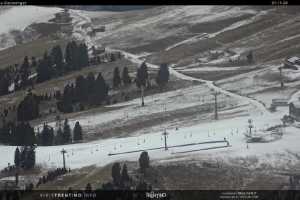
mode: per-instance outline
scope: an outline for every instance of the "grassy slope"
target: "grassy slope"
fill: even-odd
[[[5,68],[8,66],[16,64],[22,63],[25,56],[28,56],[30,59],[33,55],[37,58],[42,56],[46,50],[50,53],[51,48],[56,45],[59,44],[63,49],[68,41],[64,40],[65,39],[56,40],[49,38],[42,38],[37,40],[20,45],[15,46],[4,50],[0,51],[0,68]]]
[[[267,166],[261,166],[255,169],[250,169],[241,165],[235,165],[234,162],[230,164],[208,160],[203,160],[198,160],[170,161],[166,164],[157,162],[151,162],[151,168],[147,170],[145,178],[147,182],[152,184],[153,188],[157,189],[176,190],[180,190],[184,189],[191,190],[193,189],[198,190],[221,189],[225,190],[248,189],[256,190],[267,189],[279,189],[288,184],[288,177],[272,173],[270,173],[272,169]],[[106,182],[111,180],[111,171],[112,163],[103,167],[90,166],[75,170],[61,178],[41,186],[38,190],[61,189],[66,189],[71,186],[74,189],[84,189],[87,183],[90,183],[94,189],[101,188],[101,185]],[[138,170],[138,162],[126,162],[129,175],[135,179],[139,173]],[[244,164],[251,163],[253,164],[251,158],[243,160]]]

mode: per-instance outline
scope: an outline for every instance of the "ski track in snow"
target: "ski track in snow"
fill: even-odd
[[[220,34],[224,32],[238,28],[249,24],[256,20],[262,16],[268,13],[268,11],[259,11],[261,12],[248,19],[243,20],[236,22],[225,28],[217,32],[208,34],[206,33],[194,33],[197,35],[179,42],[170,46],[165,49],[165,51],[168,51],[174,48],[183,44],[188,44],[197,42],[200,40],[208,39],[209,38],[213,38]]]

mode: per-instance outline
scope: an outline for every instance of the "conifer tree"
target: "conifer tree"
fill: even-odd
[[[31,92],[26,95],[26,97],[20,103],[18,106],[17,111],[17,119],[20,121],[26,121],[34,119],[38,117],[39,115],[39,102],[37,96],[31,93]]]
[[[70,41],[69,43],[67,43],[65,50],[65,57],[66,67],[66,71],[68,71],[72,70],[73,59],[72,46]]]
[[[103,78],[101,73],[99,73],[95,83],[94,89],[95,93],[94,98],[95,104],[98,105],[102,103],[106,98],[108,94],[108,86]]]
[[[24,163],[25,163],[25,167],[26,169],[30,169],[34,168],[36,160],[35,157],[35,147],[33,146],[29,146],[31,147],[26,148],[26,155],[27,153],[26,159]]]
[[[121,168],[119,163],[117,162],[113,164],[112,169],[112,175],[113,181],[115,185],[119,185],[121,180],[121,174],[120,172]]]
[[[114,68],[113,79],[113,88],[118,88],[119,87],[121,83],[121,79],[119,71],[119,68],[117,67]]]
[[[68,119],[66,118],[64,122],[63,135],[62,139],[64,144],[67,143],[69,143],[71,139],[71,131],[70,127],[68,123]]]
[[[81,43],[78,48],[80,58],[79,63],[80,61],[80,67],[84,67],[88,66],[89,62],[89,59],[87,47],[85,43]]]
[[[60,46],[61,45],[57,45],[53,47],[51,53],[51,58],[56,69],[56,73],[59,75],[62,75],[64,69],[63,68],[63,55],[62,50]]]
[[[137,87],[141,88],[142,87],[146,88],[145,87],[147,86],[148,78],[148,68],[145,62],[143,62],[141,66],[138,68],[137,72],[136,81]]]
[[[46,124],[44,124],[43,129],[41,133],[41,140],[42,138],[41,144],[45,146],[49,146],[53,145],[54,141],[53,143],[54,139],[54,132],[53,128],[49,126]]]
[[[73,131],[73,137],[74,141],[77,141],[82,140],[82,129],[78,121],[75,123],[75,125]]]
[[[85,190],[85,192],[91,192],[92,191],[92,187],[90,183],[87,183]]]
[[[140,169],[142,173],[145,173],[146,169],[149,168],[150,164],[149,163],[149,156],[147,151],[143,151],[140,156],[139,161]]]
[[[24,59],[23,64],[21,66],[21,71],[20,69],[22,83],[20,83],[24,86],[26,86],[28,81],[29,71],[29,61],[28,56],[25,56]]]
[[[121,178],[122,182],[124,182],[129,181],[129,177],[127,169],[127,167],[126,163],[124,163],[122,169]]]
[[[61,127],[59,127],[56,133],[55,138],[55,144],[59,145],[63,144],[63,131]]]
[[[36,57],[32,56],[31,59],[31,67],[37,67],[37,62]]]
[[[18,147],[17,147],[15,151],[14,161],[15,165],[17,168],[20,167],[20,151]]]
[[[130,84],[131,83],[131,79],[129,75],[128,68],[126,67],[123,68],[122,76],[123,84],[126,86]]]
[[[23,134],[24,136],[22,141],[23,141],[22,145],[34,145],[36,142],[36,138],[34,130],[34,128],[30,126],[31,125],[27,122],[23,124],[23,129],[24,127],[23,132],[24,130]],[[19,135],[22,135],[22,133],[19,133]]]
[[[169,69],[167,65],[168,64],[164,64],[160,65],[160,67],[156,77],[156,82],[160,87],[161,88],[165,86],[169,80]]]
[[[80,75],[76,78],[75,85],[75,93],[76,93],[75,95],[76,101],[81,101],[81,102],[85,100],[89,94],[87,93],[88,91],[88,87],[86,79],[81,75]]]

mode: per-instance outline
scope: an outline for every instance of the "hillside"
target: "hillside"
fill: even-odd
[[[66,37],[59,28],[54,35],[60,35],[58,40],[53,39],[53,35],[44,37],[0,51],[0,64],[3,68],[19,60],[32,48],[31,53],[38,57],[58,43],[63,46],[70,40],[85,42],[91,57],[93,46],[104,47],[108,55],[119,52],[121,56],[119,60],[113,60],[89,66],[35,85],[34,92],[40,94],[57,90],[63,91],[66,84],[74,83],[76,78],[80,75],[86,76],[91,72],[96,74],[101,72],[110,87],[109,93],[110,103],[104,103],[94,106],[87,106],[87,109],[70,113],[59,112],[42,115],[30,122],[36,131],[46,123],[57,132],[57,115],[68,119],[71,127],[79,120],[83,131],[83,140],[77,143],[49,146],[40,146],[36,148],[36,162],[44,169],[62,167],[61,149],[66,149],[67,168],[75,169],[74,174],[65,175],[63,179],[45,186],[46,189],[58,186],[81,188],[89,181],[98,186],[109,179],[108,170],[114,162],[135,162],[142,151],[147,150],[153,164],[153,176],[166,176],[160,181],[149,180],[163,189],[191,188],[196,189],[223,189],[250,188],[258,189],[258,185],[266,189],[282,189],[289,184],[285,176],[276,176],[282,171],[293,173],[299,168],[299,122],[283,123],[283,117],[291,114],[288,103],[297,99],[300,82],[299,70],[283,68],[284,59],[300,55],[299,36],[300,7],[242,6],[156,6],[145,9],[128,10],[120,12],[113,10],[97,11],[98,8],[70,9],[72,32]],[[45,22],[61,8],[46,7],[37,9],[35,17],[25,17],[21,27],[16,21],[14,28],[23,29],[35,23]],[[148,66],[150,87],[146,88],[144,94],[145,106],[141,106],[141,89],[136,86],[138,69],[144,63]],[[114,67],[122,68],[128,66],[129,74],[133,81],[130,86],[113,87]],[[1,107],[17,103],[24,97],[25,89],[0,97]],[[0,160],[0,168],[6,167],[8,163],[13,163],[15,146],[0,145],[4,158]],[[158,85],[157,76],[162,63],[168,64],[169,80],[165,87]],[[271,109],[274,99],[285,101],[284,105]],[[56,103],[51,100],[40,110],[45,111]],[[8,35],[11,28],[2,26],[3,34]],[[211,167],[210,163],[222,162],[222,167]],[[0,19],[7,12],[17,13],[13,8],[0,14]],[[95,31],[96,27],[104,26],[105,30]],[[103,180],[96,180],[93,176],[104,176]],[[133,173],[135,164],[129,164]],[[179,184],[174,184],[179,180],[185,180]],[[211,180],[203,183],[201,179]],[[124,99],[124,93],[130,97]],[[168,133],[164,138],[163,133]],[[258,181],[263,176],[263,181]]]

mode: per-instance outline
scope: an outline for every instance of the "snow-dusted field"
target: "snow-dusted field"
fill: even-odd
[[[227,139],[232,147],[222,149],[194,152],[192,156],[201,158],[205,157],[229,159],[235,157],[257,156],[263,162],[267,162],[273,164],[282,164],[275,154],[285,154],[287,150],[294,152],[298,152],[298,141],[300,137],[296,128],[288,127],[284,132],[282,139],[268,143],[250,143],[248,149],[247,147],[244,134],[247,129],[248,122],[249,117],[234,118],[198,124],[190,127],[168,130],[166,131],[169,133],[167,141],[168,145],[188,144],[189,143],[222,140]],[[111,156],[108,156],[109,153],[116,153],[124,151],[132,151],[140,149],[162,147],[164,143],[162,132],[123,138],[116,138],[101,140],[80,144],[76,144],[48,147],[38,147],[36,150],[37,157],[36,159],[38,163],[48,167],[55,166],[62,166],[62,156],[60,152],[63,148],[67,150],[67,163],[70,168],[77,168],[94,164],[101,166],[117,160],[137,160],[140,153],[135,153]],[[172,153],[185,150],[189,150],[220,146],[220,144],[208,144],[204,145],[168,149],[168,151],[161,150],[149,151],[151,159],[158,159],[169,158],[177,155]],[[254,132],[259,131],[275,124],[279,124],[280,120],[274,115],[269,118],[262,116],[258,116],[254,114],[252,117],[255,128]],[[1,146],[1,152],[2,158],[0,161],[0,167],[6,167],[8,162],[13,163],[13,154],[15,147],[9,146]],[[288,156],[284,159],[290,159]]]
[[[277,64],[251,72],[215,82],[188,76],[181,73],[183,71],[215,71],[220,73],[219,67],[188,68],[192,66],[181,66],[180,70],[175,65],[170,65],[169,72],[178,79],[196,82],[202,84],[173,91],[147,96],[145,100],[146,107],[140,107],[140,98],[126,102],[116,104],[109,107],[121,107],[116,110],[100,113],[86,115],[69,119],[71,127],[79,120],[86,134],[108,123],[115,123],[119,125],[128,121],[152,115],[160,115],[165,112],[186,109],[209,103],[214,104],[212,93],[219,92],[219,104],[226,104],[225,109],[220,110],[220,115],[225,116],[230,114],[231,118],[221,118],[217,121],[211,120],[201,121],[188,126],[181,127],[177,130],[168,128],[168,146],[199,142],[228,140],[231,146],[226,148],[180,154],[184,159],[189,157],[198,158],[220,158],[230,163],[230,158],[256,156],[261,163],[268,163],[275,166],[296,162],[292,153],[299,153],[300,149],[298,143],[300,136],[296,127],[288,127],[284,129],[282,138],[266,143],[251,143],[247,145],[244,135],[247,131],[248,119],[252,118],[254,126],[254,133],[262,133],[269,137],[270,132],[263,132],[266,128],[281,124],[281,117],[289,112],[287,107],[281,109],[274,113],[270,113],[264,104],[256,99],[243,95],[272,87],[277,84],[278,80],[268,80],[264,76],[271,72],[277,73]],[[82,27],[92,22],[89,16],[95,17],[98,13],[70,10],[73,18],[74,29],[73,36],[78,39],[85,40],[89,46],[100,44],[101,41],[112,40],[118,41],[118,45],[123,48],[127,45],[133,45],[129,38],[124,39],[132,34],[140,33],[142,37],[149,39],[167,37],[173,29],[164,32],[164,29],[156,27],[159,23],[175,24],[181,22],[195,23],[212,21],[222,18],[227,18],[244,14],[257,14],[255,10],[229,7],[195,6],[188,6],[184,7],[171,8],[163,7],[157,10],[158,14],[152,13],[152,16],[144,20],[140,13],[132,19],[130,23],[119,20],[108,21],[107,17],[113,16],[110,12],[99,13],[104,19],[108,31],[98,34],[94,39],[87,34],[89,30]],[[101,166],[119,160],[137,160],[140,153],[134,153],[110,156],[107,154],[144,149],[162,147],[164,143],[162,132],[152,131],[147,134],[141,134],[141,130],[133,133],[131,137],[102,139],[86,143],[36,148],[37,163],[49,167],[62,166],[62,156],[60,152],[63,148],[67,150],[67,165],[72,168],[78,168],[94,164]],[[216,144],[205,144],[195,146],[172,148],[166,151],[164,149],[149,151],[150,159],[176,159],[178,151],[193,150],[220,146]],[[6,167],[8,163],[13,163],[14,146],[0,146],[1,153],[0,168]],[[214,37],[223,31],[234,29],[240,26],[253,22],[259,14],[251,18],[235,23],[219,32],[210,34],[209,38]],[[121,51],[126,58],[134,63],[140,64],[144,61],[140,56],[125,51]],[[167,51],[183,44],[192,43],[202,39],[197,36],[192,37],[172,45],[163,50]],[[285,75],[291,78],[298,79],[298,73],[286,71]],[[271,100],[273,96],[262,94],[259,99]],[[46,15],[41,15],[43,20],[54,13],[54,9]],[[157,65],[147,63],[148,67],[158,69]],[[210,64],[217,64],[223,60],[214,60]],[[246,49],[236,49],[238,55]],[[235,70],[233,66],[221,70]],[[115,44],[107,51],[114,51]],[[48,124],[55,127],[55,121]],[[287,95],[278,93],[279,97]],[[236,113],[242,113],[247,113],[242,116]],[[161,126],[169,127],[167,123]],[[31,18],[26,21],[30,23]]]

